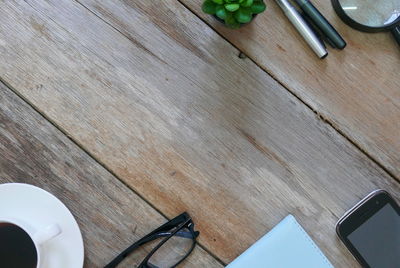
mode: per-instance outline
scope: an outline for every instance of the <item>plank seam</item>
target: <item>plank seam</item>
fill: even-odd
[[[219,36],[227,42],[236,49],[239,51],[238,57],[242,59],[247,58],[268,75],[281,86],[289,92],[293,96],[312,111],[316,116],[318,118],[332,128],[346,140],[355,147],[369,159],[391,177],[398,183],[400,184],[400,177],[398,177],[392,172],[377,160],[370,154],[362,146],[358,144],[345,134],[339,127],[335,127],[335,124],[327,117],[322,114],[305,101],[292,90],[283,83],[273,74],[261,65],[254,59],[248,55],[228,39],[221,34],[209,23],[205,20],[199,16],[187,5],[181,0],[177,0],[180,4],[193,14],[208,26]]]
[[[326,117],[322,115],[308,103],[300,98],[295,92],[291,90],[277,79],[277,77],[272,74],[262,66],[255,61],[255,60],[244,53],[235,45],[223,36],[214,28],[208,23],[200,17],[180,0],[178,0],[180,4],[184,6],[188,11],[192,13],[214,31],[219,36],[227,42],[239,52],[239,55],[244,55],[248,57],[250,61],[251,61],[273,79],[293,96],[317,115],[315,116],[327,124],[343,137],[366,156],[370,160],[390,176],[398,183],[400,182],[400,178],[398,178],[382,164],[373,157],[364,149],[350,138],[338,127]],[[32,103],[15,89],[0,77],[0,81],[11,91],[19,97],[45,119],[56,128],[97,163],[104,168],[130,190],[166,219],[169,219],[164,214],[140,194],[127,184],[100,160],[93,155],[78,141],[73,138],[61,127],[49,117],[46,116],[44,112],[42,112]],[[129,37],[104,19],[88,8],[77,0],[74,0],[80,5],[109,26],[121,34],[129,40],[132,41]],[[212,253],[199,242],[199,247],[201,248],[221,264],[226,265],[223,261]]]
[[[90,153],[79,141],[75,140],[72,136],[49,117],[38,109],[35,105],[26,98],[15,89],[6,81],[0,76],[0,82],[10,91],[17,96],[44,119],[50,123],[54,127],[81,150],[90,158],[91,158],[114,177],[135,194],[154,210],[167,220],[171,220],[164,213],[147,200],[144,196],[139,193],[128,184],[121,179],[110,169],[99,159],[95,156]],[[199,242],[197,242],[197,245],[213,258],[221,265],[225,266],[228,265],[224,262]]]

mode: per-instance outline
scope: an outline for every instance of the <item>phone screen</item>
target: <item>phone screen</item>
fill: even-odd
[[[394,208],[388,203],[373,215],[360,226],[347,236],[347,238],[371,268],[400,268],[400,216]]]

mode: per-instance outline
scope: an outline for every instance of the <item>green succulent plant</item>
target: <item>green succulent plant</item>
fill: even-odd
[[[261,13],[266,10],[266,6],[263,0],[205,0],[202,6],[203,12],[213,15],[220,19],[224,21],[227,26],[233,28],[239,28],[242,24],[250,22],[253,18],[255,14]]]

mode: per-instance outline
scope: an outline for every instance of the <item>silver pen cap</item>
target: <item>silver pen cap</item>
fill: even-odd
[[[309,26],[299,13],[292,5],[288,0],[276,0],[277,3],[281,8],[287,17],[295,27],[319,58],[325,58],[328,54],[328,53],[325,47],[321,42],[314,32]]]

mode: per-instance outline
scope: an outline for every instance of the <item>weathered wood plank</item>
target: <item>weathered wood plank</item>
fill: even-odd
[[[376,160],[400,179],[400,77],[398,69],[400,65],[400,56],[398,46],[389,33],[369,34],[356,31],[345,24],[337,17],[331,5],[331,1],[323,0],[314,0],[313,2],[347,40],[348,44],[344,51],[339,51],[329,48],[329,56],[322,61],[318,59],[292,26],[274,1],[267,1],[268,9],[265,13],[259,15],[253,23],[237,31],[227,29],[208,15],[203,14],[201,10],[202,0],[179,0],[204,19],[215,29],[268,72],[330,122]]]
[[[102,267],[123,249],[153,229],[165,222],[164,218],[140,198],[74,144],[53,126],[2,84],[0,82],[0,183],[11,182],[20,182],[33,184],[49,191],[54,194],[66,204],[75,216],[82,231],[85,247],[85,267]],[[197,248],[183,267],[223,267],[201,249]],[[139,259],[145,256],[136,254],[135,258]]]
[[[83,7],[72,1],[63,0],[31,1],[9,1],[0,5],[0,27],[1,52],[4,62],[0,67],[0,76],[87,149],[128,184],[170,217],[185,209],[191,211],[202,232],[200,240],[203,244],[225,262],[229,262],[289,213],[293,213],[337,267],[357,267],[354,261],[335,236],[334,225],[339,216],[363,195],[378,187],[390,190],[398,198],[400,193],[398,184],[335,131],[249,60],[238,59],[236,50],[176,1],[97,1],[87,0],[83,3],[115,28],[110,27]]]

